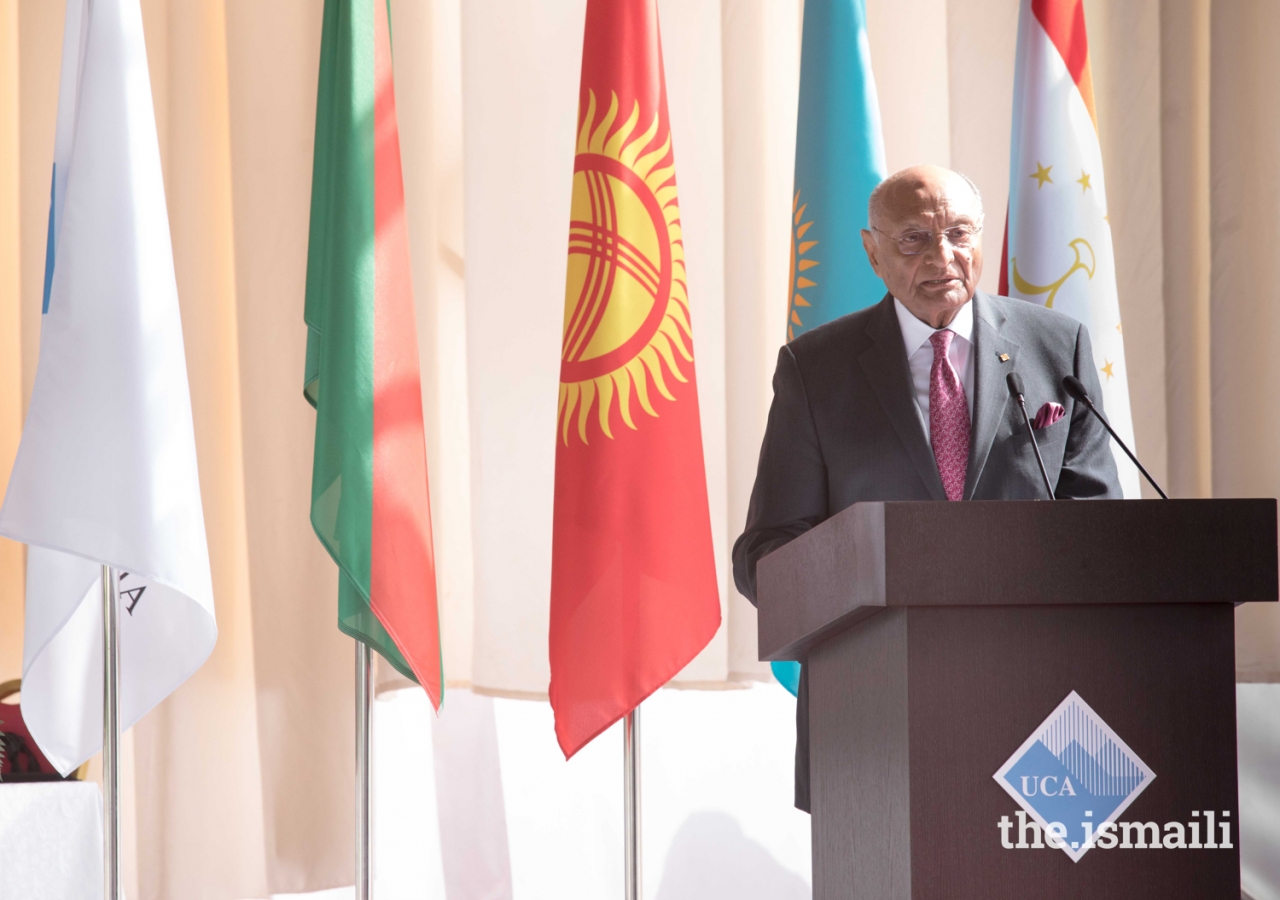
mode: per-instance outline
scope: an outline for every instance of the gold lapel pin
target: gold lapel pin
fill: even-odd
[[[1010,357],[1007,353],[1002,353],[998,355],[1001,362],[1005,362],[1009,361]]]

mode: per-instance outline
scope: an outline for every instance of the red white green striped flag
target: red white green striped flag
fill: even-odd
[[[391,58],[388,0],[325,0],[317,108],[305,314],[308,335],[304,392],[317,411],[310,520],[318,536],[340,569],[339,629],[376,649],[402,673],[419,681],[438,710],[442,700],[443,684],[418,357]]]

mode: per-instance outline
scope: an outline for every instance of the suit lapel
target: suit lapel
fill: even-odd
[[[985,294],[977,291],[972,301],[974,308],[974,376],[975,380],[974,401],[974,423],[966,479],[965,500],[972,499],[1009,401],[1006,379],[1008,373],[1015,370],[1020,345],[1005,338],[1001,330],[1006,320]],[[1007,362],[1000,359],[1002,353],[1008,357]]]
[[[875,343],[858,357],[860,364],[874,392],[929,492],[937,500],[947,500],[933,454],[920,421],[919,409],[914,400],[912,382],[902,337],[891,295],[886,297],[879,305],[875,319],[868,331]]]

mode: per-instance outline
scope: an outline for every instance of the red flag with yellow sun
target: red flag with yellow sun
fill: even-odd
[[[587,7],[569,241],[558,416],[550,624],[550,695],[560,747],[568,758],[678,673],[711,640],[721,620],[707,496],[681,226],[655,0],[589,0]]]

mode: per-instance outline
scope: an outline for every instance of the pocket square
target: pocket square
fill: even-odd
[[[1032,425],[1035,430],[1042,429],[1056,422],[1065,415],[1065,410],[1063,406],[1055,402],[1046,402],[1038,411],[1034,418]]]

